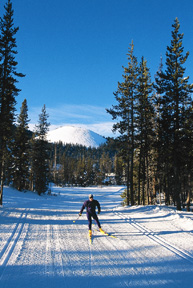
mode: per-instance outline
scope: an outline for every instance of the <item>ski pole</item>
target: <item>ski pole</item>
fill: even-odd
[[[77,217],[78,218],[74,220],[73,223],[74,223],[79,219],[80,215]]]

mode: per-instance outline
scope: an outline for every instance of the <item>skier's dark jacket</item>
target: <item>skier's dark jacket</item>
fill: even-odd
[[[89,200],[85,201],[80,211],[81,215],[83,211],[86,208],[87,213],[94,214],[96,214],[96,206],[98,209],[98,213],[100,213],[100,211],[101,211],[99,202],[97,200],[93,199],[92,201]]]

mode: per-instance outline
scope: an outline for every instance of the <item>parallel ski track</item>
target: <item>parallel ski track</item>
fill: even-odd
[[[63,278],[63,287],[70,288],[66,280],[65,270],[66,270],[65,264],[66,262],[64,258],[65,254],[64,252],[63,254],[63,244],[61,241],[62,237],[61,237],[59,232],[60,230],[60,226],[58,225],[54,226],[49,224],[47,227],[47,236],[46,251],[46,255],[47,263],[45,266],[45,271],[48,275],[49,276],[54,276],[54,274],[60,274]],[[56,246],[58,250],[56,253]]]
[[[4,212],[0,211],[1,212],[0,216],[3,217],[5,217],[10,213],[8,209],[6,210],[2,211]]]
[[[118,274],[120,278],[119,288],[120,287],[129,287],[131,284],[131,276],[137,276],[140,274],[144,276],[146,283],[150,283],[148,275],[147,275],[144,270],[142,266],[140,269],[140,264],[142,263],[138,261],[139,266],[138,268],[135,264],[135,268],[130,265],[131,259],[131,251],[130,253],[131,247],[128,241],[123,240],[118,237],[117,238],[113,238],[106,235],[101,234],[97,241],[96,249],[99,251],[98,245],[99,246],[101,246],[101,243],[98,241],[102,241],[102,245],[103,249],[109,254],[105,256],[106,261],[108,261],[110,267],[112,266],[113,275]],[[139,259],[143,258],[142,254],[141,256],[141,251],[139,252],[135,251],[134,254],[138,256],[134,258],[136,262],[137,260],[135,259]],[[112,250],[114,251],[117,259],[119,259],[119,261],[117,264],[115,261],[112,257]],[[124,263],[125,267],[120,268],[120,263]],[[123,280],[123,274],[127,276],[127,280]],[[117,246],[122,247],[122,249],[117,249]],[[111,228],[112,226],[108,224],[108,227]],[[121,250],[128,251],[128,253],[124,252]],[[100,252],[104,254],[104,251]],[[114,266],[118,266],[115,269]],[[119,244],[117,245],[117,241]]]
[[[26,224],[26,226],[25,229],[25,236],[27,233],[27,231],[29,227],[29,224],[27,224],[25,223],[25,219],[27,218],[27,215],[29,211],[29,209],[25,209],[21,214],[10,237],[9,238],[0,253],[0,281],[2,277],[6,268],[8,262],[17,244],[20,237],[23,232],[24,228],[24,226]],[[25,237],[23,237],[22,241],[24,241]]]
[[[117,239],[98,233],[94,233],[93,244],[90,244],[87,235],[87,229],[73,224],[68,226],[68,229],[64,231],[61,225],[54,225],[48,224],[45,231],[47,233],[46,252],[47,261],[45,265],[45,273],[50,274],[60,273],[64,278],[64,287],[70,288],[68,281],[65,281],[65,276],[70,277],[79,275],[78,268],[80,267],[77,263],[83,264],[81,274],[88,277],[88,282],[85,286],[89,288],[91,287],[90,277],[97,276],[103,276],[103,271],[101,270],[95,271],[95,267],[94,263],[103,261],[108,270],[105,272],[109,275],[115,275],[120,277],[120,287],[129,287],[129,280],[127,281],[122,279],[123,274],[121,273],[127,274],[129,268],[132,275],[144,274],[147,282],[149,282],[148,277],[145,273],[142,268],[134,268],[125,266],[120,272],[119,262],[128,262],[131,258],[117,248],[116,242],[118,241],[119,243],[118,247],[122,247],[129,250],[131,248],[128,242],[118,237]],[[24,209],[21,213],[10,236],[0,253],[0,279],[2,278],[7,265],[11,257],[17,249],[16,258],[19,250],[22,246],[29,228],[29,223],[25,223],[30,209]],[[187,251],[181,249],[170,243],[151,230],[145,227],[134,219],[123,213],[113,211],[114,214],[136,229],[141,233],[163,247],[167,249],[176,255],[184,259],[193,264],[193,256]],[[111,251],[115,252],[120,260],[117,263],[111,254]],[[70,214],[62,218],[63,221],[64,219],[71,220]],[[76,253],[80,247],[86,253]],[[143,255],[140,256],[140,252],[135,251],[141,259]],[[78,241],[74,241],[72,237],[77,237]],[[83,232],[85,232],[85,237],[81,237]],[[18,239],[20,243],[18,247]]]
[[[98,238],[102,241],[102,245],[105,251],[109,251],[109,261],[116,265],[112,257],[110,250],[115,252],[114,254],[119,260],[118,266],[123,265],[121,269],[123,273],[121,276],[119,287],[133,287],[133,282],[141,287],[141,279],[137,284],[136,280],[142,278],[138,276],[142,274],[144,285],[154,287],[155,283],[155,279],[150,276],[157,275],[156,265],[154,269],[151,265],[151,273],[143,264],[145,258],[146,260],[146,252],[143,253],[143,250],[133,249],[133,246],[131,246],[129,241],[118,236],[117,239],[110,238],[109,239],[107,235],[105,239],[105,237]],[[108,229],[114,232],[113,225],[108,224],[107,230]],[[158,280],[160,283],[164,283],[162,279],[160,279],[158,274]],[[178,285],[178,283],[175,283],[176,287],[180,288],[181,286]],[[118,245],[119,249],[116,249]],[[149,255],[149,250],[148,253]],[[134,263],[133,261],[134,258]],[[125,278],[124,276],[125,273]],[[136,227],[135,228],[136,231]]]
[[[70,263],[71,267],[71,273],[75,276],[80,274],[78,273],[82,273],[87,276],[90,274],[91,266],[90,268],[90,263],[89,240],[87,236],[87,228],[86,230],[85,237],[82,237],[82,232],[80,228],[80,226],[75,226],[72,224],[66,232],[66,250],[68,253],[67,255],[68,259],[68,263]],[[79,239],[76,241],[72,240],[75,238]],[[83,272],[79,271],[81,266],[82,271]],[[81,253],[77,253],[78,250]],[[80,265],[80,267],[77,266]],[[86,253],[84,252],[87,251]]]
[[[102,260],[99,261],[105,261],[103,262],[108,263],[104,266],[108,267],[109,273],[107,270],[108,274],[108,275],[117,276],[120,278],[119,287],[127,287],[129,286],[128,281],[123,280],[123,274],[128,275],[128,271],[124,268],[120,269],[120,262],[123,262],[128,263],[128,259],[123,253],[118,250],[117,249],[116,242],[119,238],[116,239],[100,233],[101,232],[96,232],[95,234],[94,232],[93,252],[93,256],[94,262],[98,260],[96,259],[97,255],[101,255]],[[133,268],[129,268],[132,269],[132,274],[138,275],[137,274],[137,273]],[[118,263],[114,258],[115,254],[117,259],[119,259]],[[104,273],[104,270],[100,272]],[[112,253],[112,251],[114,252],[116,253]],[[101,244],[102,241],[102,246]]]
[[[47,229],[46,246],[46,259],[47,261],[45,263],[45,273],[53,276],[54,274],[54,260],[53,247],[52,243],[53,239],[53,227],[49,224],[48,226],[47,224]],[[50,262],[51,259],[51,264]]]
[[[123,271],[120,270],[119,263],[114,260],[109,249],[109,244],[111,245],[108,240],[110,239],[116,241],[117,239],[109,237],[109,236],[93,231],[93,241],[91,245],[88,236],[88,230],[84,228],[85,237],[82,237],[83,228],[81,229],[75,228],[76,226],[71,227],[75,229],[76,236],[81,240],[74,246],[74,241],[72,242],[66,239],[65,240],[66,249],[72,250],[72,247],[75,251],[82,246],[83,250],[88,252],[87,257],[89,258],[84,257],[83,262],[86,266],[86,275],[88,272],[88,283],[84,285],[89,288],[93,285],[90,278],[97,277],[97,278],[101,277],[104,278],[104,272],[106,276],[115,276],[120,278],[119,287],[128,287],[127,283],[122,279]],[[120,255],[118,250],[117,250],[116,246],[112,246],[114,251],[119,254],[118,259]],[[69,258],[69,263],[71,266],[71,258]],[[80,257],[81,253],[78,254],[77,257]],[[73,265],[70,270],[73,271]],[[68,230],[65,232],[68,234]],[[102,245],[100,244],[102,239]],[[106,267],[104,269],[101,267]],[[126,261],[124,257],[124,260]],[[81,259],[78,260],[81,261]],[[126,275],[126,270],[125,273]]]
[[[91,287],[92,267],[92,250],[91,245],[89,242],[87,231],[83,225],[80,229],[80,225],[71,224],[73,225],[69,225],[67,230],[65,230],[65,236],[64,231],[60,231],[59,236],[62,256],[64,268],[68,276],[72,277],[74,278],[78,276],[82,276],[79,284],[80,286],[84,285],[84,286],[89,288]],[[71,215],[67,215],[67,218],[70,222],[72,219]],[[87,283],[84,281],[84,277],[89,278]],[[82,230],[84,229],[85,237],[83,237]],[[74,241],[75,237],[78,240]],[[76,252],[79,251],[79,253]]]
[[[88,280],[88,288],[91,288],[91,278],[90,278],[92,275],[92,263],[93,259],[92,252],[93,239],[92,238],[92,243],[90,243],[90,239],[88,239],[89,251],[89,271],[90,273],[89,274],[90,276]]]
[[[60,234],[60,228],[58,227],[61,227],[57,225],[54,230],[56,231],[56,241],[55,239],[54,244],[58,247],[60,252],[58,256],[59,256],[59,260],[61,265],[61,273],[64,278],[65,274],[66,266],[65,268],[66,264],[66,254],[63,252],[64,244],[61,240],[62,240],[62,238]],[[69,287],[69,284],[68,286],[66,281],[65,283],[65,286]]]
[[[178,256],[184,259],[193,264],[193,255],[191,255],[188,251],[180,249],[159,236],[155,234],[156,233],[140,224],[134,219],[120,212],[114,212],[115,214],[116,215],[124,220],[134,227],[140,232],[144,235],[148,237],[152,240],[165,248],[169,250]]]

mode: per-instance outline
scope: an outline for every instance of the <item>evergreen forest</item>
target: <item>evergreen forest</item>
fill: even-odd
[[[151,78],[147,60],[143,56],[139,59],[135,56],[133,40],[129,46],[127,56],[127,66],[123,68],[122,82],[118,82],[117,91],[113,92],[116,104],[106,110],[114,121],[113,130],[118,132],[119,136],[115,138],[108,138],[106,143],[98,148],[87,148],[83,146],[59,143],[47,143],[46,136],[49,129],[49,116],[46,111],[46,105],[43,106],[34,132],[29,131],[29,125],[27,98],[23,101],[19,115],[16,115],[16,100],[20,91],[17,86],[20,78],[26,76],[22,73],[17,71],[17,52],[16,35],[19,28],[14,26],[12,1],[8,0],[5,6],[4,14],[0,19],[0,156],[0,179],[1,183],[0,198],[0,206],[3,202],[3,185],[11,185],[20,191],[30,190],[40,194],[50,191],[50,183],[65,186],[72,185],[76,186],[107,185],[115,184],[127,186],[123,196],[125,205],[145,205],[154,204],[163,200],[166,205],[175,205],[178,210],[185,208],[190,211],[193,198],[193,106],[192,98],[193,84],[189,83],[189,77],[186,73],[186,62],[190,53],[183,48],[183,34],[180,30],[180,24],[177,17],[172,24],[171,40],[166,49],[166,61],[157,59],[159,68],[154,79]]]

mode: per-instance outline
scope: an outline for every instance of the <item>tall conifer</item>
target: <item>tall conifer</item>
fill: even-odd
[[[111,109],[107,109],[107,112],[111,114],[113,119],[117,119],[118,121],[113,127],[114,131],[118,130],[121,135],[119,138],[120,148],[123,153],[123,158],[126,162],[127,178],[127,197],[126,201],[128,206],[130,200],[132,205],[134,205],[133,177],[133,166],[135,143],[135,132],[134,134],[135,126],[135,112],[136,94],[138,71],[138,66],[137,59],[134,55],[133,51],[134,49],[134,45],[132,41],[127,55],[128,63],[128,67],[124,67],[123,82],[118,84],[118,89],[114,94],[118,104],[113,106]]]
[[[172,165],[170,168],[170,180],[174,179],[169,186],[170,191],[170,195],[172,195],[179,211],[181,208],[181,181],[180,177],[182,166],[183,153],[182,148],[181,141],[184,135],[187,109],[191,102],[190,94],[192,91],[193,85],[188,83],[189,77],[185,77],[185,70],[184,65],[188,57],[189,53],[188,51],[184,56],[184,49],[182,41],[183,39],[183,34],[179,32],[180,24],[176,17],[173,26],[171,45],[167,47],[166,56],[166,68],[165,72],[161,71],[157,73],[156,82],[157,83],[156,87],[160,97],[159,99],[160,123],[165,132],[164,133],[167,141],[167,145],[170,149],[169,154]]]
[[[14,169],[13,173],[14,177],[13,182],[15,187],[20,191],[26,188],[29,188],[27,184],[29,180],[29,141],[30,137],[28,129],[28,121],[29,123],[28,117],[28,113],[27,100],[25,99],[22,104],[21,110],[17,120],[18,124],[16,128],[14,146],[13,152],[14,158]]]
[[[148,176],[150,168],[150,156],[153,148],[154,132],[153,126],[154,118],[154,110],[152,100],[152,84],[149,70],[147,66],[146,60],[142,57],[139,67],[139,71],[137,91],[136,119],[137,141],[136,147],[138,152],[138,161],[139,165],[138,172],[138,204],[140,204],[140,198],[141,198],[140,194],[142,194],[142,200],[143,206],[145,203],[145,187],[147,196],[149,200],[149,178]]]
[[[49,156],[49,148],[48,143],[46,139],[46,135],[49,129],[48,116],[45,105],[44,105],[42,109],[42,111],[39,117],[38,126],[37,124],[35,134],[36,138],[33,140],[32,155],[32,167],[33,183],[34,187],[33,188],[39,195],[45,192],[46,192],[48,186],[49,178],[49,162],[48,164]]]
[[[17,54],[16,47],[16,40],[15,36],[19,28],[14,26],[13,19],[13,13],[12,4],[10,0],[8,0],[5,6],[4,5],[5,11],[4,17],[0,19],[0,129],[1,133],[0,138],[0,164],[1,182],[0,201],[0,205],[2,205],[3,192],[4,176],[5,169],[6,155],[8,152],[9,141],[12,135],[13,131],[13,126],[15,107],[16,102],[15,98],[18,94],[20,90],[16,86],[17,81],[18,83],[17,77],[23,77],[24,75],[17,72],[16,68],[18,63],[15,59],[15,55]]]

